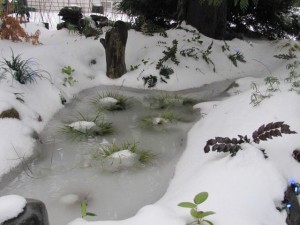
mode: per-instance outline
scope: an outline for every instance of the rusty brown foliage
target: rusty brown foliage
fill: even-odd
[[[213,151],[220,152],[228,152],[233,156],[235,156],[238,151],[242,149],[241,144],[246,143],[251,143],[251,141],[247,136],[238,135],[238,138],[218,137],[211,139],[208,140],[204,148],[204,152],[207,153],[211,150]],[[284,134],[296,134],[296,132],[289,129],[291,127],[283,122],[272,122],[267,124],[266,125],[264,124],[252,133],[252,138],[254,143],[259,144],[261,140],[262,141],[266,141],[275,137],[283,136],[281,135]],[[266,159],[267,157],[264,150],[261,150],[265,157]]]
[[[30,42],[34,45],[38,45],[42,43],[39,42],[40,31],[38,30],[32,35],[30,35],[24,31],[24,30],[21,26],[19,20],[16,19],[4,13],[0,15],[1,26],[0,29],[0,37],[3,41],[3,39],[10,40],[14,42],[19,42],[23,41]]]

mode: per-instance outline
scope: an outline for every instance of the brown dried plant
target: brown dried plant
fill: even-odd
[[[241,144],[245,143],[249,143],[253,142],[259,145],[260,141],[266,141],[270,139],[273,139],[273,137],[278,137],[283,135],[281,134],[296,134],[296,132],[290,130],[290,126],[286,124],[283,122],[271,122],[266,125],[264,124],[252,133],[252,141],[247,136],[238,135],[238,138],[233,138],[231,139],[227,137],[217,137],[213,139],[208,140],[204,148],[204,152],[207,153],[211,150],[213,151],[222,152],[228,152],[232,155],[230,156],[234,156],[236,155],[238,151],[242,149]],[[266,153],[265,155],[265,150],[261,150],[265,157],[266,159],[267,157]]]
[[[0,29],[0,38],[2,39],[11,40],[14,42],[19,42],[23,41],[30,42],[34,45],[42,44],[39,41],[40,31],[38,30],[32,35],[30,35],[24,31],[24,30],[21,26],[19,20],[7,15],[8,14],[4,13],[0,15],[1,26]]]

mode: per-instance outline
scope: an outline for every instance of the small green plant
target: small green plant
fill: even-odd
[[[0,66],[3,70],[2,77],[3,75],[4,78],[7,73],[11,75],[13,79],[17,81],[21,84],[31,83],[36,81],[36,78],[42,78],[46,77],[43,75],[48,74],[45,70],[38,69],[39,64],[32,59],[23,60],[20,54],[16,56],[15,56],[13,51],[12,50],[12,55],[10,60],[3,57],[3,61],[0,61]]]
[[[280,82],[278,78],[273,76],[269,76],[264,79],[266,85],[268,85],[267,91],[271,92],[275,92],[279,90],[279,86]]]
[[[195,219],[197,219],[188,225],[193,225],[198,224],[198,225],[206,223],[210,225],[214,225],[213,224],[210,220],[204,219],[208,216],[215,214],[215,212],[211,211],[202,211],[199,209],[199,205],[206,201],[208,198],[208,193],[206,192],[200,192],[194,197],[193,202],[182,202],[178,204],[178,206],[190,209],[190,213],[193,218]]]
[[[270,95],[263,95],[259,90],[256,83],[254,82],[252,82],[251,85],[251,87],[254,91],[251,96],[251,99],[250,104],[252,104],[254,106],[258,106],[264,99],[269,98],[272,96]]]
[[[222,47],[222,52],[228,51],[229,52],[230,51],[230,47],[224,39],[224,45],[222,45],[221,49]]]
[[[152,88],[156,86],[158,78],[157,80],[157,76],[149,75],[150,76],[146,76],[142,78],[144,82],[144,86],[148,85],[147,86],[148,88]]]
[[[170,79],[170,75],[174,73],[174,71],[171,67],[165,66],[163,65],[160,69],[159,76],[160,74],[160,80],[165,83],[167,83],[166,79]]]
[[[156,109],[169,109],[174,107],[179,106],[179,107],[184,105],[188,106],[189,104],[190,106],[196,103],[196,100],[192,98],[186,97],[181,96],[176,94],[175,95],[166,93],[165,94],[161,94],[149,97],[148,99],[150,104],[150,107]]]
[[[87,211],[87,204],[88,206],[87,201],[85,198],[84,200],[82,200],[80,205],[81,209],[81,214],[82,218],[85,218],[87,216],[98,216],[94,213],[90,212]]]
[[[140,65],[140,64],[136,65],[130,65],[130,71],[133,71],[138,69]]]
[[[149,61],[144,59],[142,59],[143,64],[146,65]]]
[[[99,111],[107,110],[108,111],[120,111],[125,110],[130,107],[130,103],[129,98],[117,92],[112,92],[108,91],[101,94],[99,94],[94,98],[91,99],[91,103],[99,109]]]
[[[78,28],[78,26],[71,23],[66,23],[66,25],[65,25],[69,33],[70,34],[74,34],[75,35],[80,34]],[[58,26],[61,24],[56,25]]]
[[[300,85],[300,79],[299,81],[300,74],[296,72],[296,70],[300,64],[300,62],[298,60],[291,63],[287,64],[286,68],[289,70],[289,77],[285,79],[286,82],[291,83],[292,86],[290,90],[292,91],[295,90],[299,89]],[[298,91],[299,93],[299,90]]]
[[[170,59],[170,60],[175,63],[174,64],[178,65],[179,63],[179,62],[176,57],[178,41],[175,38],[172,42],[172,47],[167,47],[167,50],[163,51],[164,57],[160,59],[159,60],[156,66],[156,69],[159,70],[163,65],[163,63]]]
[[[242,150],[241,144],[246,143],[250,143],[250,145],[253,141],[254,143],[258,144],[262,141],[266,141],[275,137],[283,136],[281,135],[284,134],[296,134],[296,132],[290,130],[290,126],[286,124],[283,122],[271,122],[266,125],[264,124],[252,133],[252,142],[247,136],[239,135],[238,134],[238,138],[218,137],[211,139],[208,140],[204,148],[204,152],[207,153],[211,150],[213,151],[220,152],[228,152],[232,155],[230,156],[235,156],[239,150]],[[261,150],[265,158],[268,158],[265,152],[265,150]]]
[[[211,64],[213,65],[213,69],[214,73],[216,71],[214,62],[211,60],[209,56],[212,52],[213,40],[211,43],[205,51],[203,50],[201,50],[202,56],[202,57],[208,65]]]
[[[285,79],[285,81],[290,83],[291,82],[292,82],[296,80],[300,77],[300,74],[297,73],[296,70],[300,64],[300,62],[299,61],[295,61],[292,63],[287,64],[286,69],[289,70],[290,70],[289,75],[289,77]]]
[[[14,94],[16,98],[16,100],[17,100],[22,103],[25,103],[24,96],[24,94],[22,93],[14,93]]]
[[[297,57],[293,52],[290,48],[287,54],[282,54],[274,55],[275,58],[286,60],[289,60]]]
[[[199,59],[198,54],[200,51],[199,49],[195,47],[190,47],[192,48],[185,49],[180,51],[180,54],[185,57],[190,57],[196,59],[194,60],[198,60]]]
[[[81,32],[84,36],[88,38],[89,37],[94,37],[95,40],[99,39],[100,35],[104,34],[103,33],[102,29],[96,26],[96,25],[92,19],[88,17],[84,17],[84,19],[82,21]]]
[[[201,37],[199,33],[193,33],[192,41],[196,42],[201,45],[203,44],[203,41],[201,41]]]
[[[245,61],[243,54],[239,51],[236,51],[236,53],[232,54],[231,53],[228,57],[236,68],[237,66],[237,61],[239,61],[243,63],[246,63],[246,59]]]
[[[66,76],[63,81],[64,81],[63,84],[65,87],[68,83],[71,87],[72,86],[77,82],[73,77],[73,73],[75,70],[70,66],[66,66],[62,68],[61,71],[65,76],[66,74]]]

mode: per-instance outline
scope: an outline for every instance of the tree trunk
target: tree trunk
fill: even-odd
[[[128,32],[127,27],[125,23],[121,21],[117,21],[112,29],[106,33],[105,39],[100,39],[100,41],[105,49],[106,57],[106,63],[107,67],[106,74],[109,78],[114,79],[121,77],[121,76],[127,72],[126,68],[125,59],[125,52],[126,44],[128,36]]]
[[[193,26],[199,30],[199,32],[211,38],[218,39],[223,39],[225,35],[227,16],[227,0],[223,0],[220,6],[212,6],[207,3],[199,4],[199,0],[188,0],[187,9],[187,14],[186,19],[187,23]]]

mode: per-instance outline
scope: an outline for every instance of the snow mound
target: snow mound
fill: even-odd
[[[111,105],[116,105],[118,102],[118,100],[114,98],[110,97],[103,97],[105,98],[101,98],[99,101],[100,105],[105,106],[103,107],[113,106]]]
[[[125,169],[134,166],[137,161],[137,154],[132,152],[131,151],[126,149],[127,150],[121,150],[110,155],[110,156],[105,158],[102,165],[104,170],[111,171],[117,171],[121,169]]]

